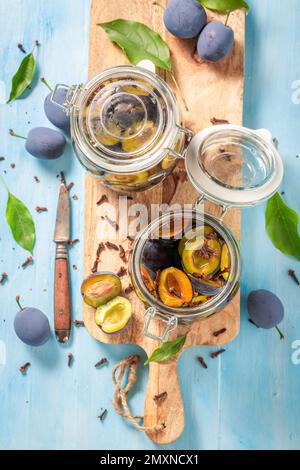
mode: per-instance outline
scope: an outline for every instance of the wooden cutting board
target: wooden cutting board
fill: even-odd
[[[244,68],[244,41],[245,19],[243,10],[231,13],[229,24],[235,31],[235,49],[229,57],[219,64],[200,64],[194,59],[195,40],[178,40],[168,33],[163,25],[161,8],[153,5],[152,0],[110,0],[93,0],[91,9],[89,72],[90,79],[105,68],[128,63],[126,57],[121,50],[112,44],[102,29],[96,24],[119,18],[131,19],[142,22],[158,32],[164,37],[170,46],[173,68],[189,108],[189,112],[185,112],[182,102],[178,99],[182,112],[183,124],[195,132],[211,125],[211,118],[225,119],[234,124],[242,124]],[[164,364],[151,363],[149,367],[149,378],[145,401],[144,424],[148,426],[164,423],[167,427],[163,430],[148,437],[159,444],[170,443],[179,437],[184,428],[184,410],[178,378],[177,359]],[[103,194],[107,195],[110,204],[114,204],[118,215],[118,194],[103,186],[92,176],[86,175],[85,184],[85,242],[84,263],[85,275],[90,274],[99,242],[109,240],[111,226],[107,225],[107,235],[99,237],[99,227],[105,223],[101,217],[106,214],[105,204],[97,206],[97,202]],[[184,349],[197,345],[221,345],[229,342],[238,334],[240,321],[240,300],[238,294],[231,303],[221,312],[206,319],[195,321],[190,329]],[[122,344],[133,343],[142,347],[149,356],[160,344],[147,338],[142,335],[144,306],[134,293],[128,295],[134,306],[134,317],[129,327],[119,334],[104,335],[94,321],[94,310],[84,305],[83,317],[86,327],[90,334],[101,342]],[[193,203],[198,195],[189,182],[178,182],[177,178],[169,177],[165,183],[153,189],[134,196],[134,201],[149,205],[172,200],[178,203]],[[123,264],[117,252],[106,249],[102,254],[98,269],[117,272]],[[241,227],[241,214],[239,210],[230,210],[224,219],[239,239]],[[153,399],[154,395],[167,391],[167,399],[161,404],[157,404]],[[123,245],[125,249],[130,249],[130,242],[123,236],[118,240],[111,240]],[[219,209],[210,203],[205,203],[205,210],[211,213],[218,213]],[[187,327],[180,326],[175,334],[175,338],[187,331]],[[155,320],[154,331],[161,334],[162,324]],[[123,289],[131,283],[127,275],[122,278]],[[225,327],[227,332],[216,338],[213,333]],[[168,77],[160,73],[168,82],[172,86]],[[219,16],[208,12],[210,18]],[[184,170],[180,167],[177,171],[182,175]],[[166,4],[166,0],[161,0],[161,4]],[[135,410],[137,415],[142,410]]]

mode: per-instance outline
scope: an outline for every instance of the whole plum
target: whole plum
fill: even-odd
[[[33,346],[40,346],[47,342],[50,336],[50,326],[49,321],[47,317],[43,312],[38,309],[31,307],[22,308],[17,300],[18,303],[21,309],[16,315],[14,321],[14,328],[17,335],[21,341],[28,345]]]
[[[197,51],[201,59],[210,62],[216,62],[222,59],[229,54],[232,49],[234,45],[234,34],[233,30],[229,27],[218,21],[212,21],[205,26],[201,32],[197,44]]]
[[[197,0],[170,0],[165,10],[163,18],[166,28],[176,37],[185,39],[197,37],[207,22],[207,16],[205,10]]]
[[[275,327],[278,331],[283,340],[283,335],[278,328],[278,326],[284,318],[284,307],[280,299],[276,295],[271,292],[267,290],[262,290],[251,291],[248,297],[247,304],[249,316],[253,323],[258,327],[266,329],[270,329]]]
[[[52,129],[44,127],[38,127],[31,129],[26,137],[20,135],[15,133],[11,128],[9,132],[11,136],[21,138],[25,140],[25,148],[30,154],[36,158],[46,160],[51,160],[59,158],[64,152],[66,145],[66,140],[63,134],[59,131]]]
[[[49,93],[46,97],[44,103],[44,110],[47,117],[52,124],[57,127],[64,131],[68,134],[70,133],[70,118],[66,114],[63,109],[58,106],[59,105],[50,100],[53,93]],[[67,91],[66,89],[59,88],[55,95],[55,99],[59,104],[63,104],[65,102]]]

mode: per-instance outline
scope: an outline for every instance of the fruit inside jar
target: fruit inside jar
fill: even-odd
[[[185,217],[184,213],[179,217],[171,218],[149,235],[145,242],[141,258],[141,264],[140,268],[145,287],[154,298],[166,306],[179,309],[188,307],[192,308],[209,301],[223,290],[230,276],[231,266],[230,251],[224,239],[216,229],[206,221],[199,223],[196,218]]]
[[[121,191],[144,189],[158,183],[172,171],[176,164],[176,157],[172,153],[171,149],[178,153],[182,151],[184,143],[184,136],[179,132],[173,122],[177,113],[172,113],[172,119],[169,118],[169,109],[170,105],[164,94],[149,81],[134,76],[118,73],[117,78],[113,76],[97,84],[91,91],[83,103],[79,118],[80,124],[86,142],[100,158],[98,162],[95,158],[93,162],[100,167],[104,159],[113,165],[113,170],[98,172],[103,183]],[[175,130],[175,137],[172,142],[167,137]],[[140,170],[134,169],[135,161],[137,166],[144,169]],[[124,167],[128,167],[128,173]]]

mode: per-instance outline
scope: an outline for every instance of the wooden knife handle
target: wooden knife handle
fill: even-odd
[[[70,294],[69,282],[68,257],[66,243],[57,243],[56,252],[55,270],[54,289],[54,321],[56,338],[60,342],[64,343],[68,341],[70,335],[71,323]]]

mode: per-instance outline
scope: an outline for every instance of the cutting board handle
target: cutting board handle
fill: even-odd
[[[184,427],[184,410],[179,381],[178,376],[178,363],[176,358],[165,363],[150,362],[149,367],[149,376],[146,395],[144,411],[144,426],[153,426],[163,424],[165,425],[165,429],[161,431],[147,434],[150,439],[159,444],[166,444],[174,441],[182,434]],[[166,396],[159,399],[154,398],[166,392]]]

